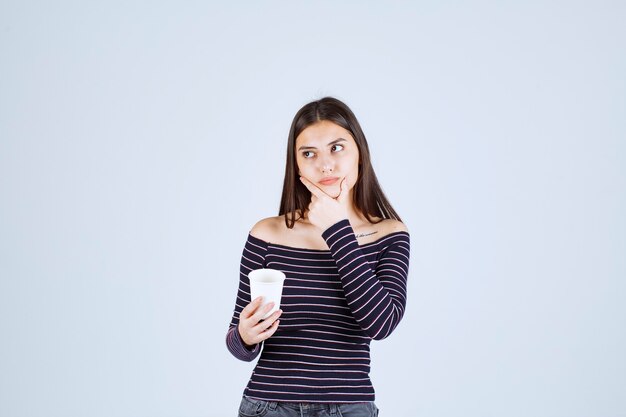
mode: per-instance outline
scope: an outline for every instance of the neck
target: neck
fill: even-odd
[[[366,222],[367,222],[367,220],[363,214],[358,210],[354,204],[350,204],[348,208],[348,219],[353,227],[356,227]]]
[[[347,217],[349,221],[353,228],[356,228],[363,225],[369,222],[360,210],[358,210],[356,206],[352,202],[347,208],[348,217]],[[305,211],[303,216],[298,221],[306,224],[310,224],[308,217],[308,213],[309,212]]]

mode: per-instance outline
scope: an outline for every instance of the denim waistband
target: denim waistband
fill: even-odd
[[[302,403],[284,402],[280,402],[280,405],[287,408],[298,410],[326,410],[330,411],[330,414],[337,414],[337,410],[338,408],[337,404],[331,403]]]

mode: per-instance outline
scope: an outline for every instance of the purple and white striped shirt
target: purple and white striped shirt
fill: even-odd
[[[304,249],[269,243],[249,235],[242,254],[239,285],[234,312],[226,338],[227,347],[237,359],[251,361],[261,354],[243,395],[267,401],[344,403],[375,401],[375,392],[369,377],[370,365],[370,339],[380,340],[390,335],[402,319],[405,309],[410,250],[409,233],[402,231],[391,233],[371,243],[359,245],[349,222],[346,218],[321,233],[330,250]],[[271,268],[283,271],[286,275],[281,302],[282,313],[279,326],[274,335],[251,350],[245,347],[237,329],[240,312],[251,302],[248,273],[258,268]]]

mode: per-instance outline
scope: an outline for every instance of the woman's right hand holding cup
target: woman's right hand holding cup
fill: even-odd
[[[279,322],[278,318],[283,313],[280,309],[275,312],[266,319],[262,321],[262,317],[270,311],[274,306],[273,302],[261,307],[263,297],[258,297],[245,307],[240,314],[238,329],[240,335],[243,341],[249,348],[267,339],[273,335],[277,329]]]

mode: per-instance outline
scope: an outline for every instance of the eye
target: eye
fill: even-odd
[[[336,144],[331,147],[331,152],[338,152],[344,149],[344,146],[339,144]]]
[[[315,155],[314,152],[310,151],[304,151],[302,154],[304,158],[308,159],[313,157]]]

